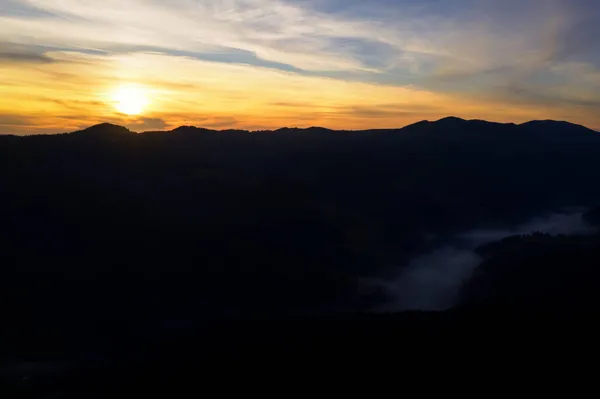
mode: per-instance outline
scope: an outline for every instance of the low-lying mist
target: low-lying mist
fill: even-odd
[[[435,311],[447,310],[455,305],[461,287],[470,277],[475,269],[484,259],[475,251],[478,246],[501,240],[506,237],[541,232],[554,235],[565,234],[589,234],[596,230],[584,222],[581,211],[565,211],[534,218],[527,222],[508,229],[474,229],[451,237],[443,244],[431,251],[416,257],[394,275],[389,276],[378,283],[382,288],[388,300],[376,310],[385,312],[414,310]]]

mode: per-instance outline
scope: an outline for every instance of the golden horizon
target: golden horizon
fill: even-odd
[[[470,13],[441,13],[436,8],[401,0],[362,9],[356,0],[348,0],[350,14],[340,13],[335,1],[303,2],[292,0],[213,0],[165,2],[129,0],[98,2],[75,0],[10,0],[0,12],[0,133],[33,134],[72,131],[85,125],[108,121],[139,130],[171,129],[184,124],[220,129],[266,130],[292,125],[301,127],[318,126],[350,130],[403,126],[422,120],[435,120],[448,116],[518,123],[543,119],[565,120],[600,130],[600,67],[597,46],[593,46],[599,24],[592,17],[597,6],[561,0],[526,7],[510,4],[501,9],[486,1],[469,6]],[[467,14],[479,17],[470,20]]]

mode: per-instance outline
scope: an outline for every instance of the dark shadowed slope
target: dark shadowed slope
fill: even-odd
[[[598,235],[588,236],[561,236],[555,237],[539,233],[531,235],[508,238],[480,249],[485,258],[484,262],[479,266],[471,280],[466,283],[461,294],[462,305],[498,306],[511,307],[516,310],[526,308],[575,313],[588,312],[596,312],[600,301],[600,240]]]
[[[600,208],[593,208],[582,217],[592,228],[587,234],[567,235],[552,235],[541,232],[530,234],[510,236],[498,241],[481,246],[478,251],[483,260],[476,270],[471,279],[465,282],[460,297],[463,306],[500,306],[515,309],[539,309],[573,313],[596,312],[600,301],[600,235],[597,231],[600,226]]]
[[[435,122],[423,122],[401,129],[341,133],[320,128],[279,130],[274,132],[215,131],[185,126],[169,132],[134,134],[122,127],[105,124],[71,134],[29,137],[0,137],[0,232],[4,250],[0,253],[2,306],[7,333],[33,340],[40,336],[100,337],[126,330],[138,333],[173,328],[220,318],[275,317],[370,309],[382,299],[378,291],[365,289],[364,281],[434,245],[430,238],[469,228],[509,224],[556,207],[600,203],[596,182],[600,179],[600,135],[568,124],[545,122],[538,131],[531,125],[500,124],[451,118]]]

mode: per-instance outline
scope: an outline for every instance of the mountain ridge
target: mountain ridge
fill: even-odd
[[[184,125],[168,130],[133,131],[124,126],[106,122],[90,126],[76,131],[52,134],[27,135],[30,136],[45,136],[65,134],[77,134],[96,135],[106,133],[124,135],[132,133],[136,134],[161,133],[181,133],[216,132],[220,133],[231,132],[262,133],[311,132],[321,132],[325,133],[338,132],[393,132],[406,131],[429,126],[455,128],[471,126],[479,126],[514,127],[524,129],[538,128],[565,129],[578,130],[582,132],[595,133],[600,132],[586,126],[566,121],[548,119],[542,120],[533,120],[519,124],[511,122],[495,122],[478,119],[465,119],[453,116],[449,116],[434,121],[426,120],[419,121],[402,127],[394,128],[352,129],[332,129],[321,126],[313,126],[305,128],[288,126],[275,129],[256,130],[240,129],[212,129],[200,126]],[[0,133],[1,136],[27,137],[17,135]]]
[[[471,124],[487,124],[497,126],[507,126],[520,127],[538,125],[572,127],[582,128],[592,132],[598,133],[598,131],[579,124],[563,121],[553,120],[549,119],[545,120],[534,120],[518,124],[511,122],[495,122],[478,119],[465,119],[453,116],[448,116],[435,121],[425,120],[397,128],[365,129],[332,129],[321,126],[313,126],[305,128],[297,127],[283,127],[275,129],[259,130],[235,129],[229,129],[219,130],[189,125],[181,126],[171,130],[167,130],[161,131],[167,133],[183,129],[190,130],[194,129],[213,132],[224,132],[233,130],[241,132],[255,133],[266,132],[270,132],[274,133],[278,132],[297,131],[346,132],[394,131],[400,131],[417,126],[428,125],[436,125],[434,126],[446,125],[463,126]],[[141,134],[148,133],[149,131],[138,132]]]
[[[17,337],[30,330],[26,345],[53,334],[69,340],[101,340],[113,331],[134,337],[141,331],[153,333],[226,318],[326,315],[343,311],[367,311],[397,300],[376,284],[382,276],[396,276],[411,267],[414,260],[456,241],[463,232],[509,230],[536,217],[568,209],[586,209],[600,205],[600,136],[576,125],[543,121],[520,126],[447,118],[433,122],[425,121],[404,129],[325,133],[324,129],[286,129],[276,133],[254,134],[230,130],[219,133],[186,126],[171,132],[136,134],[118,125],[102,124],[67,135],[0,138],[0,236],[4,245],[0,257],[0,287],[6,299],[0,304],[6,327]],[[576,259],[579,242],[572,243],[548,240],[547,245],[565,244],[568,258]],[[540,257],[538,263],[544,267],[547,257]]]

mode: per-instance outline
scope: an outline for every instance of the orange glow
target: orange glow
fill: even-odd
[[[505,122],[523,122],[527,120],[553,118],[585,124],[593,128],[600,125],[600,115],[587,113],[577,107],[542,105],[513,104],[496,100],[484,100],[463,95],[439,93],[416,87],[389,86],[302,75],[266,68],[209,62],[183,57],[142,53],[106,56],[66,52],[48,53],[56,61],[46,65],[24,68],[17,64],[0,64],[0,133],[28,134],[66,132],[102,122],[122,124],[138,131],[174,128],[186,124],[218,129],[235,128],[255,130],[292,126],[305,127],[318,125],[336,129],[355,129],[400,127],[424,119],[437,119],[449,115]]]

